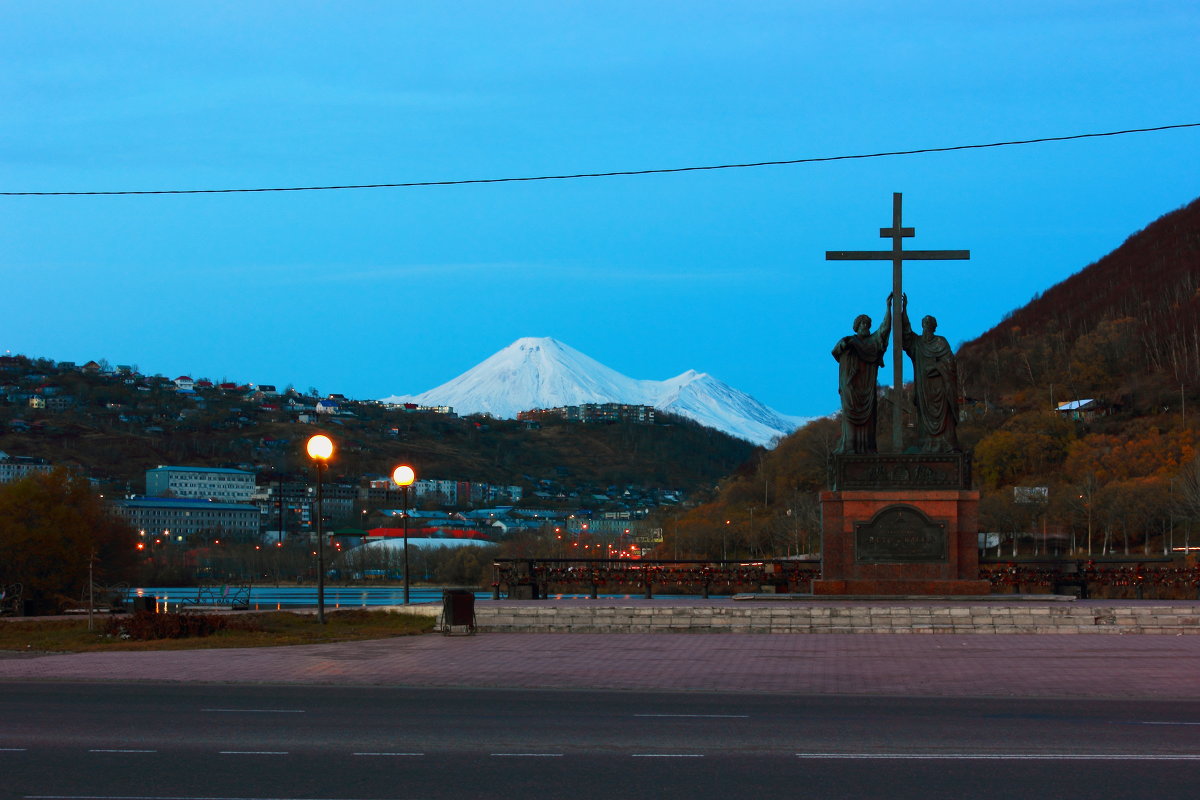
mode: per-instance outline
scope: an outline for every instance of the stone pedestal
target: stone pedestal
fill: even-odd
[[[962,486],[969,481],[969,457],[959,453],[931,457],[912,455],[842,457],[849,461],[834,464],[835,482],[857,486],[822,492],[822,578],[813,582],[814,595],[988,595],[991,585],[978,575],[978,492]],[[868,481],[845,480],[856,472],[864,477],[870,472],[875,488],[858,488]],[[921,463],[927,458],[935,459],[931,464]]]

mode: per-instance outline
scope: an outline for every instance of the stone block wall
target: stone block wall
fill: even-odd
[[[1101,605],[1063,602],[1048,603],[878,604],[823,604],[808,602],[787,602],[701,606],[593,604],[588,603],[508,605],[502,601],[477,603],[475,607],[478,629],[484,632],[605,633],[820,633],[1087,634],[1200,634],[1200,603],[1175,605]]]

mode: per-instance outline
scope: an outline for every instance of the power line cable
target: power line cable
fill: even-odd
[[[0,196],[102,196],[212,194],[319,191],[472,185],[630,176],[738,169],[867,159],[1057,142],[1199,127],[1199,122],[1063,136],[883,152],[715,165],[534,176],[389,183],[310,186],[245,188],[146,190],[34,192],[30,191],[0,192]]]

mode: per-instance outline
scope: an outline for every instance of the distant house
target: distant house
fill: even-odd
[[[193,391],[195,387],[194,381],[188,376],[181,376],[174,379],[173,382],[178,391]]]
[[[81,371],[87,374],[99,374],[102,370],[101,364],[93,360],[86,363],[81,367]]]
[[[330,400],[320,400],[316,402],[315,410],[317,414],[337,414],[340,409],[340,405],[336,401]]]
[[[194,382],[194,388],[197,390],[203,390],[215,388],[213,382],[207,379],[201,379]]]
[[[35,395],[29,398],[28,404],[30,408],[55,412],[61,412],[71,407],[74,403],[74,398],[69,396],[61,395],[50,396],[40,395]]]
[[[1111,406],[1097,399],[1081,399],[1062,402],[1058,404],[1056,411],[1074,420],[1089,422],[1099,417],[1108,415],[1112,413]]]

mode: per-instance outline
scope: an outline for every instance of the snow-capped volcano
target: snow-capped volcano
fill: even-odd
[[[653,406],[763,446],[797,428],[806,419],[785,416],[707,374],[691,370],[666,381],[640,380],[629,378],[553,338],[523,337],[448,383],[414,396],[391,396],[381,402],[452,406],[460,414],[487,413],[499,418],[515,418],[519,412],[533,409],[608,402]]]

